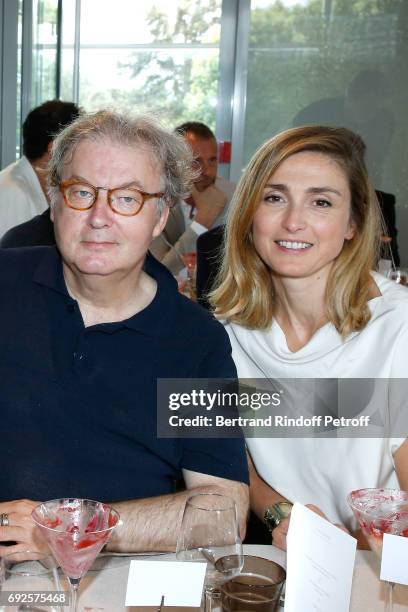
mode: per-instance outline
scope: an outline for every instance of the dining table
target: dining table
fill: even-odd
[[[140,554],[132,556],[107,553],[97,559],[94,565],[84,578],[80,585],[78,603],[78,612],[116,612],[137,610],[141,608],[125,607],[125,597],[130,563],[132,559],[151,559],[152,563],[162,560],[170,560],[175,558],[175,554]],[[384,606],[386,590],[385,584],[378,579],[378,562],[374,554],[370,551],[362,551],[358,550],[356,556],[351,597],[350,612],[384,612]],[[258,556],[273,560],[286,568],[286,553],[272,545],[244,545],[244,554]],[[408,586],[396,585],[395,590],[395,597],[394,612],[408,612]]]

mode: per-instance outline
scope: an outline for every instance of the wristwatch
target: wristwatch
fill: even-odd
[[[290,515],[293,505],[291,502],[278,502],[269,507],[265,510],[264,517],[264,521],[267,526],[269,531],[271,532],[279,525],[282,520]]]

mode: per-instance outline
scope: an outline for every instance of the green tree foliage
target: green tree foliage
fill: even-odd
[[[263,140],[290,126],[298,112],[315,100],[337,96],[343,96],[351,80],[362,70],[374,66],[388,74],[391,64],[395,65],[399,14],[405,0],[311,0],[306,5],[296,4],[288,7],[281,0],[271,1],[270,6],[252,10],[248,75],[248,95],[246,123],[246,159],[248,159]]]
[[[173,126],[190,119],[200,120],[215,128],[215,105],[218,83],[218,55],[220,8],[219,0],[193,3],[186,0],[182,0],[178,5],[175,21],[171,22],[166,14],[153,6],[148,16],[147,25],[154,40],[155,50],[134,53],[120,68],[128,71],[136,86],[126,97],[126,104],[139,109],[152,111],[162,115],[166,122]],[[204,47],[203,43],[214,45],[214,49]]]
[[[408,51],[408,0],[310,0],[306,3],[289,4],[282,0],[270,0],[269,4],[261,8],[252,8],[248,71],[247,110],[245,120],[245,162],[263,140],[292,125],[296,114],[315,100],[343,96],[353,77],[366,68],[376,67],[399,85],[400,95],[392,98],[396,124],[405,125],[407,55]],[[107,105],[157,112],[172,127],[186,120],[201,120],[215,128],[215,103],[218,86],[218,59],[220,0],[177,0],[176,16],[171,20],[167,13],[153,6],[146,23],[152,42],[152,49],[133,52],[120,68],[129,79],[130,89],[120,91],[107,87],[100,94],[81,80],[81,93],[88,89],[89,96],[80,99],[85,108]],[[394,176],[402,158],[406,139],[400,129],[394,136],[393,152],[387,158],[389,177]]]
[[[57,19],[57,14],[58,4],[57,0],[44,0],[43,2],[39,2],[37,8],[38,12],[39,22],[45,22],[53,25],[53,27],[56,27]]]
[[[55,98],[56,92],[56,54],[57,22],[58,4],[57,0],[44,0],[39,2],[35,5],[36,11],[33,17],[34,26],[33,33],[33,39],[34,49],[32,57],[32,72],[33,76],[32,83],[32,107],[36,106],[47,100]],[[56,48],[52,50],[45,49],[46,43],[49,43],[50,33],[52,37]]]

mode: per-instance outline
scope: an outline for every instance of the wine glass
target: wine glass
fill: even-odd
[[[1,582],[0,589],[3,593],[3,601],[5,607],[0,606],[0,609],[17,612],[24,610],[28,612],[57,612],[61,610],[60,606],[64,603],[66,594],[61,589],[58,574],[58,567],[52,555],[34,551],[25,550],[8,554],[1,558]]]
[[[369,488],[352,491],[348,496],[347,500],[372,550],[380,559],[382,554],[383,533],[388,533],[401,536],[408,537],[408,492],[392,489]],[[388,594],[385,606],[386,612],[393,612],[393,591],[394,583],[388,582]]]
[[[187,252],[180,255],[187,271],[187,288],[189,293],[189,297],[194,300],[196,299],[196,268],[197,252]]]
[[[92,564],[94,560],[108,540],[113,530],[119,523],[119,513],[111,507],[100,502],[85,499],[63,498],[42,503],[35,508],[32,513],[33,520],[41,530],[56,560],[59,564],[68,580],[70,587],[71,597],[70,612],[76,612],[77,591],[81,580]]]
[[[396,268],[388,271],[387,276],[390,279],[399,284],[406,286],[408,285],[408,272],[406,269],[400,268]]]
[[[218,494],[198,494],[189,498],[186,502],[176,548],[176,558],[181,561],[207,562],[207,567],[204,593],[206,610],[210,609],[212,596],[219,594],[218,587],[224,582],[240,573],[243,565],[243,555],[242,544],[239,533],[239,525],[236,504],[231,498]]]

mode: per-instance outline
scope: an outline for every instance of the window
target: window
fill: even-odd
[[[79,63],[79,104],[87,111],[112,106],[118,109],[131,109],[137,112],[149,111],[158,114],[170,127],[190,119],[200,120],[215,128],[215,118],[218,82],[219,50],[221,11],[221,0],[187,0],[171,3],[166,0],[137,0],[116,0],[114,4],[95,0],[81,0]],[[75,78],[73,73],[74,57],[75,19],[72,14],[72,2],[66,1],[63,5],[64,25],[62,64],[62,94],[67,98]]]
[[[248,65],[247,101],[245,127],[244,160],[246,164],[254,151],[264,140],[291,126],[309,123],[319,123],[341,125],[358,132],[367,144],[367,164],[375,187],[396,194],[400,203],[408,201],[408,172],[401,168],[408,135],[408,125],[405,102],[408,92],[408,82],[400,75],[405,74],[406,58],[406,36],[402,38],[404,6],[404,0],[362,0],[358,3],[345,0],[253,0],[251,4],[251,22]]]
[[[57,38],[58,30],[57,26],[58,16],[58,0],[33,0],[32,38],[33,46],[31,87],[32,85],[31,98],[31,109],[47,101],[56,97],[57,85],[56,81],[57,77]]]

